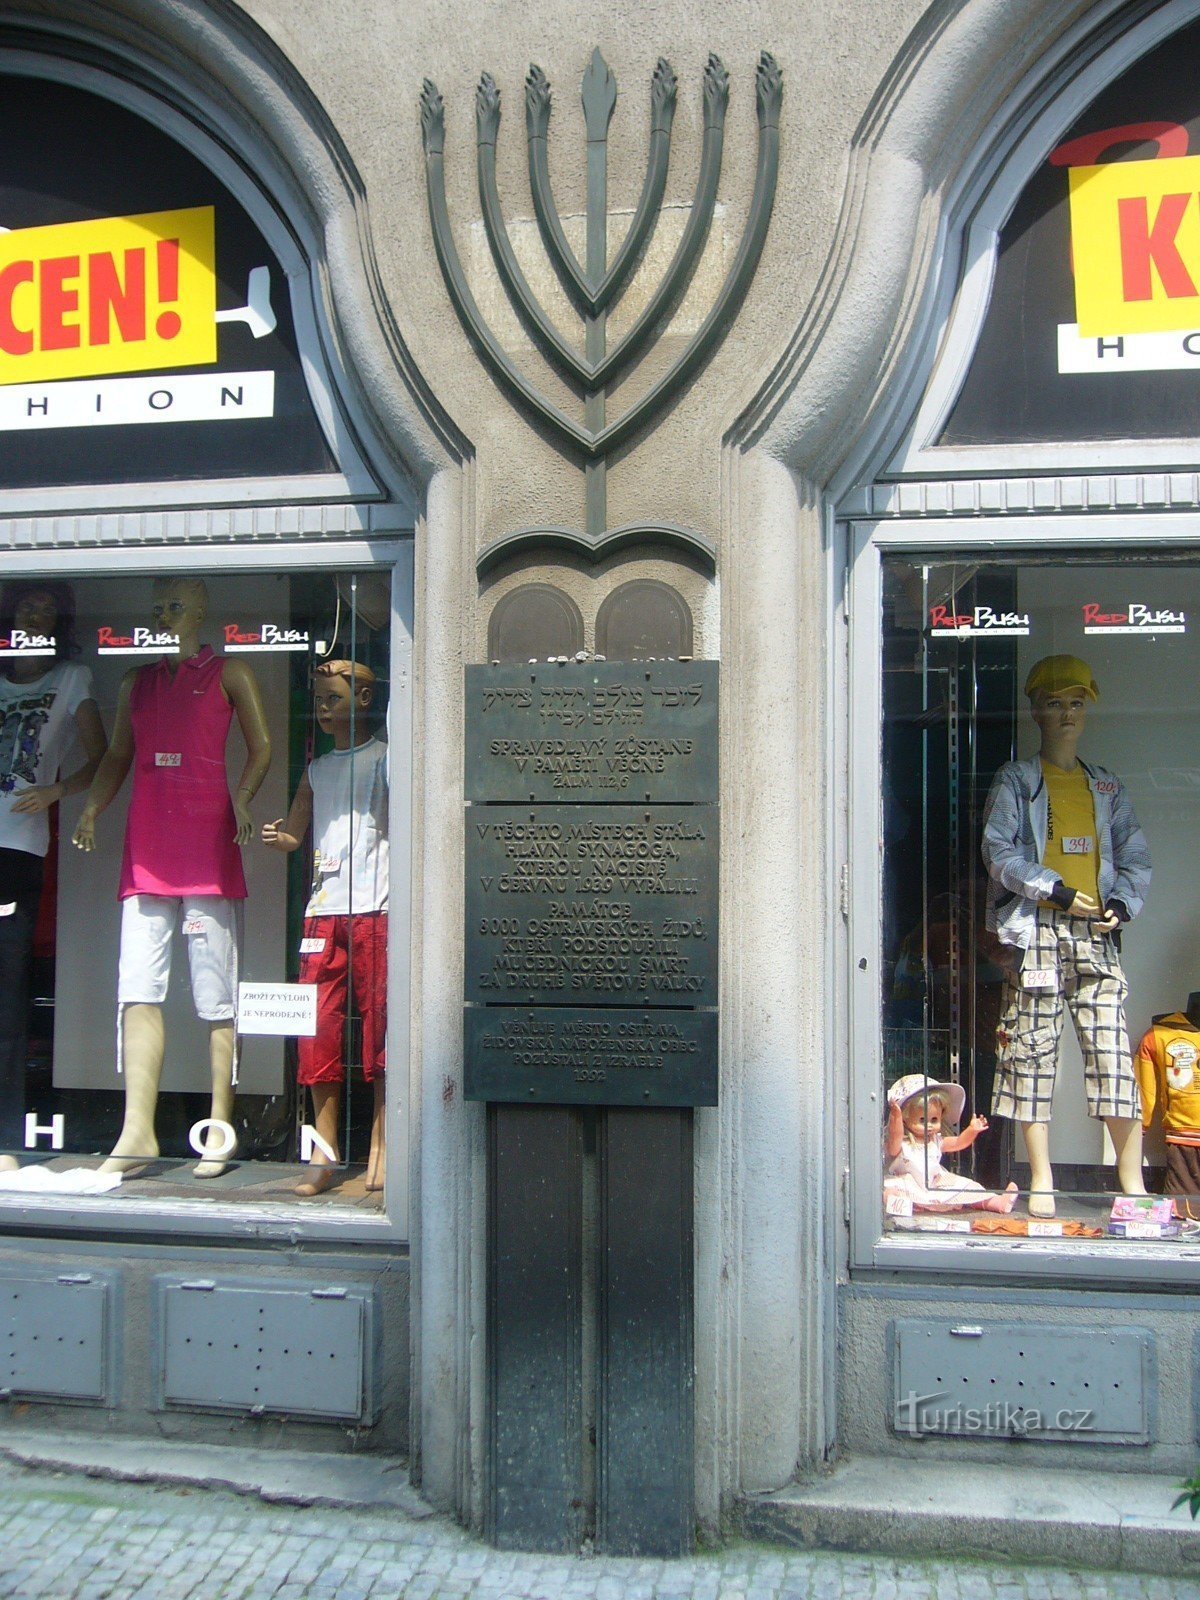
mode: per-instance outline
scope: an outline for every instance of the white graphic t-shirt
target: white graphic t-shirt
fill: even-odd
[[[307,917],[371,913],[388,909],[388,826],[387,745],[375,737],[352,749],[330,752],[309,763],[308,774],[313,794],[314,875],[312,891],[306,912]]]
[[[0,846],[44,857],[50,844],[48,813],[14,814],[12,806],[25,789],[54,782],[76,735],[75,713],[81,703],[94,697],[90,671],[75,662],[58,662],[34,681],[17,683],[0,674]]]

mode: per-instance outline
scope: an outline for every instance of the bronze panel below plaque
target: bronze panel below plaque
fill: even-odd
[[[496,1102],[625,1106],[688,1106],[717,1104],[717,1012],[674,1009],[470,1006],[465,1011],[464,1099]]]

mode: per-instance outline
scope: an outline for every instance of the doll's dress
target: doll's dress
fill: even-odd
[[[952,1209],[984,1205],[993,1194],[975,1181],[946,1170],[941,1163],[942,1141],[938,1137],[922,1144],[906,1135],[898,1154],[888,1162],[884,1180],[885,1194],[905,1195],[911,1199],[914,1208],[933,1210]]]

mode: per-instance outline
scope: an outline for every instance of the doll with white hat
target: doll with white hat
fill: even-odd
[[[956,1083],[932,1081],[920,1073],[903,1076],[888,1090],[888,1114],[885,1141],[885,1194],[910,1201],[914,1210],[945,1210],[969,1207],[1000,1213],[1011,1213],[1017,1197],[1017,1186],[1011,1183],[1002,1195],[985,1189],[978,1183],[942,1167],[942,1156],[968,1149],[988,1126],[986,1119],[976,1114],[959,1134],[946,1135],[943,1128],[960,1120],[965,1106],[964,1089]]]

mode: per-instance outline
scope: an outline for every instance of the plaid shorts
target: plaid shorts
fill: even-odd
[[[991,1112],[1026,1124],[1050,1121],[1065,1003],[1070,1012],[1083,1057],[1085,1088],[1089,1112],[1094,1118],[1140,1118],[1140,1095],[1133,1069],[1124,1010],[1128,987],[1112,937],[1092,934],[1088,921],[1039,906],[1033,940],[1018,971],[1006,977],[997,1034],[998,1061]]]

